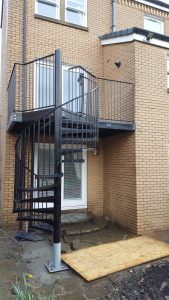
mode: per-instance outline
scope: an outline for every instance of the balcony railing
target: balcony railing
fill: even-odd
[[[19,112],[34,110],[41,108],[52,106],[54,105],[54,75],[55,65],[54,54],[38,59],[37,59],[25,64],[16,63],[13,68],[8,87],[8,118],[13,111],[21,111]]]
[[[12,112],[17,111],[23,112],[35,110],[53,106],[55,105],[54,98],[55,63],[54,54],[35,60],[25,64],[15,64],[11,75],[8,87],[8,117],[10,118]],[[99,119],[114,121],[133,122],[134,118],[134,87],[132,83],[119,81],[103,78],[99,78],[93,77],[96,79],[99,86]],[[76,72],[72,76],[72,71],[68,69],[65,72],[64,68],[62,82],[63,88],[63,103],[73,98],[73,93],[70,98],[71,91],[76,89],[76,97],[78,94],[77,89],[79,89],[79,93],[82,94],[82,80],[83,82],[83,90],[85,96],[85,76],[83,81],[81,74]],[[71,74],[71,82],[69,76],[69,71]],[[89,99],[85,100],[89,102]]]
[[[112,80],[103,78],[99,78],[98,80],[99,90],[100,99],[99,104],[99,118],[101,119],[113,121],[133,122],[134,118],[134,88],[132,83],[125,82]]]

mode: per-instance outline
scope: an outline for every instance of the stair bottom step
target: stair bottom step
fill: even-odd
[[[62,213],[61,218],[61,223],[64,225],[79,224],[92,221],[94,216],[93,215],[92,213],[83,211],[85,212],[79,211],[80,212],[75,211],[77,212],[66,212]],[[36,215],[23,215],[22,218],[19,214],[18,218],[23,219],[23,221],[35,221],[33,220],[38,221],[38,220],[41,221],[38,219],[38,215],[34,214]],[[41,218],[41,220],[45,220],[45,216],[44,218]],[[52,216],[50,219],[51,220],[53,220]]]
[[[90,222],[79,224],[80,225],[74,224],[68,226],[68,225],[63,226],[62,229],[65,235],[67,236],[78,235],[90,233],[95,232],[101,230],[107,226],[108,225],[108,221],[106,219],[102,218],[95,218],[93,222]]]

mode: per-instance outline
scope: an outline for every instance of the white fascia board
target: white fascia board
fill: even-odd
[[[124,36],[115,37],[108,39],[100,41],[102,46],[107,45],[115,44],[124,43],[135,41],[138,41],[143,42],[147,44],[158,46],[164,48],[168,48],[169,50],[169,42],[163,41],[158,39],[152,38],[150,42],[146,42],[146,35],[136,34],[137,33],[132,33],[132,34]]]
[[[101,40],[101,45],[104,45],[102,46],[107,45],[114,44],[123,43],[130,42],[134,40],[134,35],[135,35],[133,32],[132,34],[124,36],[120,36],[107,39],[103,40]]]
[[[169,9],[160,5],[159,5],[152,3],[148,2],[145,0],[134,0],[137,2],[142,4],[147,5],[154,8],[164,11],[169,13]]]

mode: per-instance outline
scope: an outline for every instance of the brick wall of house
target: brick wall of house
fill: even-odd
[[[128,228],[136,232],[137,228],[137,209],[136,186],[136,169],[135,146],[135,133],[119,133],[117,134],[105,139],[104,144],[104,215],[108,216],[111,219],[115,220],[119,224]]]
[[[34,16],[35,12],[35,0],[31,0],[27,2],[27,22],[28,26],[27,37],[27,42],[28,46],[27,51],[27,61],[36,57],[40,57],[47,54],[54,52],[55,49],[60,48],[63,53],[63,62],[70,64],[79,64],[87,68],[96,75],[102,73],[102,49],[100,46],[100,40],[98,36],[111,31],[111,1],[106,0],[102,1],[101,0],[97,1],[97,6],[95,0],[88,1],[88,31],[79,30],[72,27],[68,27],[44,20],[35,18]]]
[[[104,191],[104,154],[103,141],[101,138],[97,147],[96,155],[92,155],[94,154],[89,152],[88,157],[87,173],[88,197],[88,210],[93,212],[94,214],[99,215],[103,215],[103,211]]]
[[[135,42],[135,86],[136,90],[135,99],[136,114],[135,114],[137,130],[136,131],[136,163],[137,195],[137,229],[139,233],[154,230],[166,229],[169,228],[169,117],[169,95],[167,92],[167,56],[169,50],[146,44],[137,42]]]
[[[69,64],[79,64],[85,67],[96,75],[102,76],[102,49],[98,36],[106,33],[111,30],[111,2],[107,0],[103,1],[97,1],[97,6],[94,0],[88,1],[88,26],[89,30],[85,31],[36,18],[35,17],[35,0],[27,1],[27,54],[26,61],[52,53],[56,49],[61,48],[63,55],[63,62]],[[7,49],[4,48],[5,55],[2,64],[3,71],[2,110],[3,111],[1,137],[1,150],[3,163],[1,167],[1,174],[2,188],[1,195],[3,222],[6,226],[16,225],[16,215],[12,214],[13,206],[14,167],[14,144],[16,139],[14,135],[6,133],[7,115],[7,95],[6,90],[14,62],[22,62],[22,45],[23,23],[23,1],[17,0],[14,2],[9,0],[8,19],[8,23],[4,13],[3,34],[3,42],[6,35],[6,24],[8,24]],[[88,166],[88,174],[94,174],[94,168],[98,173],[98,178],[93,176],[93,184],[88,178],[88,196],[89,206],[96,214],[102,214],[103,210],[103,186],[102,181],[103,177],[99,176],[102,172],[102,155],[94,156],[89,153]],[[99,191],[99,196],[96,195],[96,191]],[[100,153],[103,151],[101,147]]]
[[[104,214],[117,220],[120,224],[140,233],[150,230],[169,228],[168,214],[169,210],[168,204],[169,192],[168,184],[169,178],[169,169],[168,144],[169,140],[168,103],[169,95],[166,91],[166,60],[167,50],[137,42],[110,46],[101,47],[98,36],[111,31],[111,14],[112,4],[109,0],[99,1],[92,0],[88,1],[88,31],[81,30],[36,18],[35,13],[35,0],[28,0],[27,5],[27,61],[53,52],[59,47],[63,53],[63,62],[69,64],[80,64],[96,75],[108,77],[115,80],[130,81],[135,83],[135,102],[133,106],[135,112],[134,116],[137,126],[136,133],[119,133],[100,141],[98,148],[98,153],[95,157],[89,152],[88,159],[88,209],[99,215]],[[4,225],[16,225],[16,215],[12,215],[13,203],[14,163],[14,145],[16,136],[6,133],[7,111],[7,95],[6,90],[13,64],[22,61],[23,2],[19,0],[9,1],[8,17],[10,21],[8,26],[7,49],[4,42],[2,55],[3,59],[2,64],[3,73],[2,84],[2,98],[1,147],[1,156],[2,160],[1,169],[1,204]],[[165,34],[169,34],[169,18],[167,14],[135,2],[131,0],[117,0],[117,30],[134,26],[143,27],[144,19],[144,13],[150,14],[164,18],[165,22]],[[115,62],[120,60],[123,64],[118,69]],[[5,37],[6,26],[4,21],[3,30],[3,41]]]
[[[1,154],[2,160],[0,176],[1,176],[1,212],[3,224],[7,226],[15,226],[16,222],[16,216],[12,213],[13,209],[13,194],[14,172],[14,159],[15,155],[14,151],[15,137],[11,135],[6,132],[7,120],[8,107],[7,92],[7,88],[9,80],[10,75],[13,67],[14,62],[22,62],[22,32],[23,24],[22,26],[23,1],[16,0],[15,3],[11,1],[4,1],[4,14],[3,18],[2,41],[3,45],[2,50],[2,78],[1,103],[1,110],[2,114],[1,123]],[[7,4],[9,2],[8,12],[7,10]]]
[[[104,214],[116,220],[120,224],[129,228],[132,230],[136,231],[137,221],[136,185],[136,176],[135,169],[136,165],[135,156],[135,133],[117,133],[108,138],[104,139],[103,154],[104,152]],[[135,58],[135,51],[133,42],[122,44],[103,46],[104,68],[104,76],[115,80],[131,82],[135,82],[135,64],[134,66]],[[133,121],[134,119],[134,93],[133,97],[129,99],[132,103],[133,111]],[[121,61],[121,66],[118,68],[115,63],[116,62]],[[123,102],[127,100],[123,98]],[[124,98],[125,94],[123,94]]]
[[[158,17],[164,20],[164,31],[166,35],[169,35],[169,15],[168,13],[151,7],[147,5],[144,5],[140,3],[130,0],[117,0],[117,30],[127,29],[128,28],[135,27],[144,28],[144,14],[146,14]]]
[[[144,233],[149,231],[169,229],[169,122],[168,118],[169,112],[169,95],[167,91],[167,56],[169,52],[167,49],[145,43],[137,42],[132,43],[104,46],[104,57],[106,74],[111,76],[110,71],[112,67],[113,78],[121,80],[133,80],[135,84],[134,106],[135,110],[134,118],[136,125],[136,130],[134,134],[118,134],[104,140],[104,214],[116,219],[119,223],[126,226],[139,233]],[[121,67],[115,71],[116,66],[114,62],[120,59],[122,63]]]

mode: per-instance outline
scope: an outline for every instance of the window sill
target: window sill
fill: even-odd
[[[60,20],[44,16],[37,14],[33,15],[35,16],[35,18],[50,22],[58,24],[65,26],[74,28],[80,30],[82,30],[87,32],[89,31],[88,27],[83,26],[75,24]]]

